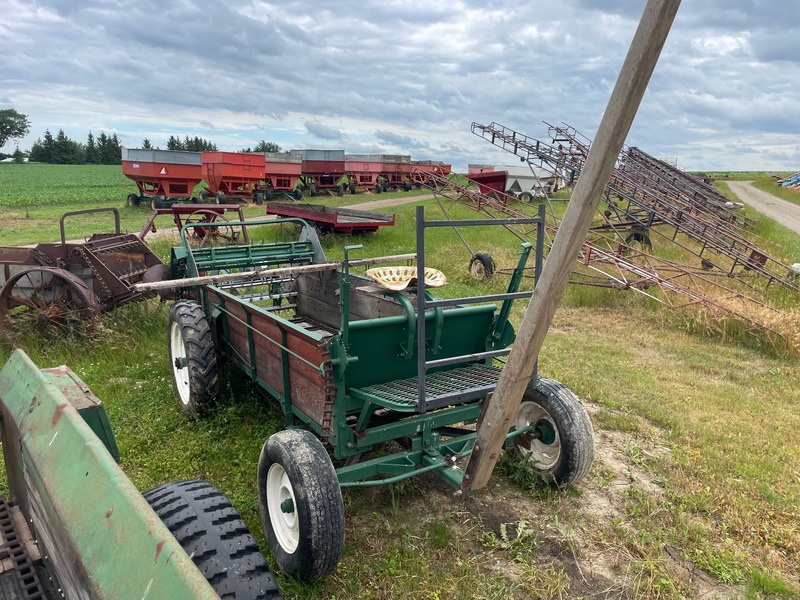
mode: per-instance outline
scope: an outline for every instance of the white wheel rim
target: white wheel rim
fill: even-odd
[[[170,329],[170,353],[172,364],[173,377],[175,382],[177,393],[182,404],[188,406],[190,397],[190,389],[189,372],[186,348],[183,339],[180,326],[177,322],[173,322]]]
[[[299,521],[297,517],[295,497],[292,486],[287,473],[280,464],[274,463],[269,468],[266,481],[265,490],[270,521],[277,540],[283,550],[288,554],[294,553],[298,548],[300,536]],[[291,511],[284,511],[285,504],[288,500],[291,505]]]
[[[561,444],[558,430],[552,418],[546,410],[537,403],[530,401],[523,401],[518,411],[515,424],[517,429],[523,428],[542,420],[548,421],[553,429],[555,435],[555,439],[552,444],[546,444],[538,439],[531,439],[528,445],[519,440],[516,446],[519,450],[538,470],[549,470],[557,464],[560,457]]]

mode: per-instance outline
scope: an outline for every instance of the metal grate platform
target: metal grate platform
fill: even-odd
[[[51,585],[41,560],[31,563],[21,538],[17,531],[11,514],[11,510],[4,497],[0,496],[0,598],[7,600],[48,600],[60,597]],[[42,585],[43,581],[49,585]]]
[[[477,399],[494,390],[502,369],[493,365],[475,364],[467,367],[429,374],[425,378],[425,409],[429,410],[443,406],[457,404]],[[347,389],[348,394],[359,399],[400,412],[413,412],[418,410],[418,377],[360,388]]]

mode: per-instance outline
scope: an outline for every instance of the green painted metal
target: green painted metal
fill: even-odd
[[[403,354],[407,352],[409,319],[405,316],[393,316],[352,322],[349,326],[349,339],[350,355],[358,358],[358,362],[349,366],[344,383],[347,388],[361,388],[374,384],[417,376],[417,360],[403,360]],[[446,310],[441,324],[436,328],[437,316],[433,310],[426,313],[425,318],[431,332],[439,330],[438,354],[434,355],[434,337],[430,336],[427,341],[426,355],[429,359],[456,356],[467,353],[484,351],[494,318],[496,305],[484,305],[453,308]],[[416,358],[416,344],[411,345],[412,356]]]
[[[64,366],[42,370],[43,375],[60,390],[76,409],[95,434],[103,443],[107,450],[118,464],[120,460],[120,454],[103,404],[91,391],[71,370]]]
[[[515,333],[509,322],[509,316],[513,302],[510,298],[503,301],[501,308],[493,325],[488,345],[491,349],[504,348],[511,344],[515,337]],[[527,242],[522,243],[522,251],[517,265],[513,272],[508,286],[507,293],[514,293],[519,290],[519,286],[524,275],[525,266],[533,246]]]
[[[42,373],[21,350],[16,350],[0,372],[0,399],[3,411],[2,434],[7,473],[13,501],[18,504],[27,519],[32,520],[37,538],[50,560],[61,587],[68,597],[99,599],[126,598],[219,599],[215,592],[150,507],[70,401],[74,397],[84,396],[85,385],[73,373],[68,375],[75,387],[66,394],[61,390],[70,387],[60,374]]]
[[[425,303],[411,290],[393,295],[399,306],[385,311],[381,303],[372,314],[357,307],[373,305],[354,295],[372,293],[373,281],[350,272],[350,254],[361,246],[347,246],[336,279],[321,277],[315,284],[324,299],[321,324],[339,331],[315,333],[315,314],[301,314],[295,323],[282,311],[270,310],[251,301],[245,288],[231,294],[230,286],[202,285],[195,294],[205,300],[215,296],[212,307],[205,301],[206,310],[223,323],[214,330],[230,348],[246,334],[250,360],[232,355],[246,353],[247,348],[228,353],[228,360],[240,366],[258,384],[278,398],[286,417],[286,427],[306,426],[328,441],[336,459],[356,457],[388,441],[407,440],[407,449],[399,453],[362,461],[336,469],[342,486],[368,486],[390,483],[430,470],[457,489],[464,473],[454,464],[455,457],[469,455],[475,442],[475,432],[455,431],[455,425],[476,423],[486,396],[494,389],[501,370],[493,360],[505,354],[515,335],[509,316],[513,300],[530,294],[518,292],[533,247],[525,242],[506,293],[483,297],[441,300],[419,285],[415,293],[424,295]],[[185,248],[186,276],[229,268],[233,270],[311,261],[309,247],[297,242],[240,247],[196,249]],[[306,365],[312,366],[323,380],[331,376],[333,385],[301,387],[309,380]],[[283,380],[263,374],[266,362],[278,358]],[[308,344],[315,364],[289,348],[289,338],[294,349]],[[256,349],[271,345],[279,349],[278,355],[263,353],[264,359],[255,359]],[[543,236],[543,211],[539,210],[539,236]],[[487,220],[467,222],[472,226],[487,225]],[[542,249],[536,245],[537,271]],[[548,436],[529,427],[528,434]],[[336,291],[339,315],[332,295]],[[503,299],[500,310],[493,301]],[[299,382],[294,392],[289,382]],[[521,432],[510,431],[509,440]],[[418,244],[417,256],[425,257]],[[351,308],[360,316],[351,317]],[[299,406],[309,407],[308,415]],[[452,226],[451,222],[432,224]]]

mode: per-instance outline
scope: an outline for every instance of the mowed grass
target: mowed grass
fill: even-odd
[[[466,502],[453,500],[449,488],[431,475],[390,487],[344,491],[347,522],[345,555],[336,572],[322,583],[308,587],[279,575],[286,598],[574,598],[607,597],[666,598],[800,598],[800,371],[797,361],[739,338],[700,333],[692,323],[635,294],[569,287],[540,354],[540,374],[561,380],[580,396],[590,411],[599,448],[591,475],[573,490],[552,492],[528,476],[509,457],[503,457],[488,487]],[[123,468],[141,490],[175,479],[200,477],[213,483],[231,498],[265,550],[257,509],[255,475],[259,449],[265,438],[282,427],[282,419],[236,370],[225,370],[219,406],[209,417],[195,422],[182,416],[172,390],[166,338],[166,307],[152,301],[122,308],[104,316],[101,331],[77,353],[71,340],[27,340],[25,348],[40,367],[68,364],[105,403],[121,450]],[[508,279],[499,275],[489,282],[476,282],[466,275],[470,254],[450,229],[437,229],[425,237],[431,265],[446,272],[449,297],[502,291]],[[343,245],[364,244],[353,258],[403,253],[413,251],[414,206],[396,206],[397,224],[370,236],[323,236],[327,257],[340,259]],[[501,269],[515,264],[520,243],[495,230],[462,229],[474,251],[490,251]],[[152,245],[157,254],[167,257],[170,245],[163,241]],[[441,218],[435,203],[426,202],[428,218]],[[512,318],[519,323],[525,306],[517,302]],[[0,341],[0,362],[5,361],[11,349]],[[473,212],[456,208],[454,216],[473,217]]]

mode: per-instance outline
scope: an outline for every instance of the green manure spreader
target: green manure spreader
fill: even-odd
[[[170,307],[168,341],[175,389],[182,410],[195,417],[210,409],[218,393],[218,373],[223,362],[237,366],[278,405],[284,414],[285,428],[266,439],[259,458],[257,486],[261,518],[271,552],[281,570],[304,581],[317,581],[336,568],[344,546],[344,512],[341,488],[388,484],[431,471],[458,490],[464,475],[462,465],[474,448],[481,411],[494,390],[516,334],[509,320],[512,302],[532,294],[518,289],[527,275],[539,274],[544,236],[544,213],[518,220],[426,221],[422,207],[417,207],[415,253],[377,258],[358,258],[360,246],[345,247],[342,262],[327,262],[313,228],[298,218],[226,225],[268,228],[294,223],[300,233],[288,241],[195,247],[189,225],[182,230],[183,245],[172,249],[170,281],[144,285],[150,289],[174,289],[179,299]],[[576,483],[588,472],[594,457],[593,430],[578,397],[559,382],[530,373],[526,395],[507,434],[506,445],[529,459],[531,469],[558,486]],[[537,247],[525,242],[505,293],[465,298],[442,299],[432,293],[444,280],[443,274],[425,266],[425,232],[429,227],[463,227],[520,224],[538,227]],[[385,264],[357,276],[352,268]],[[398,266],[411,258],[416,266]]]

